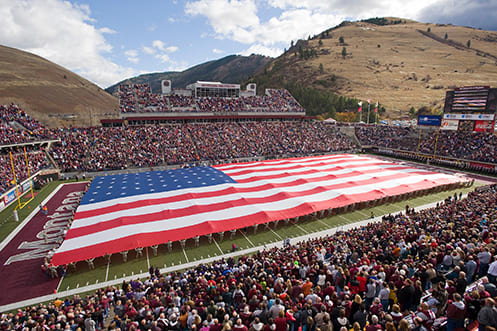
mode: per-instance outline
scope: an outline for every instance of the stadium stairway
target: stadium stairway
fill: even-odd
[[[353,142],[359,146],[363,147],[362,146],[361,142],[360,142],[355,133],[355,127],[353,126],[346,126],[342,127],[338,127],[338,128],[340,131],[340,132],[352,139]]]
[[[18,122],[16,121],[11,121],[7,123],[10,124],[8,125],[14,129],[24,131],[28,131],[27,128],[26,128]]]

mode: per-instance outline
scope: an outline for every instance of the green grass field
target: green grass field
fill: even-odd
[[[18,206],[17,201],[5,209],[0,212],[0,242],[4,240],[31,212],[37,209],[41,202],[59,185],[64,182],[60,181],[52,181],[39,190],[35,190],[35,198],[28,203],[28,204],[18,211],[19,218],[19,222],[16,222],[13,215],[14,209]],[[21,204],[27,201],[26,194],[21,197]]]
[[[59,291],[67,290],[139,274],[147,272],[151,265],[158,268],[177,266],[187,262],[193,262],[231,252],[233,242],[241,249],[248,249],[283,240],[287,237],[291,238],[306,235],[356,222],[370,218],[372,210],[376,216],[403,211],[407,203],[411,208],[442,200],[459,192],[467,193],[473,190],[475,186],[468,188],[461,188],[393,203],[391,203],[325,218],[285,225],[282,221],[275,229],[273,224],[267,230],[264,225],[258,227],[256,234],[251,226],[246,233],[238,230],[232,239],[230,232],[226,232],[222,241],[217,234],[213,236],[213,241],[209,244],[207,238],[202,237],[199,246],[195,247],[193,239],[187,240],[185,249],[182,249],[178,242],[174,242],[170,252],[166,245],[160,245],[157,256],[153,256],[151,248],[144,250],[143,257],[137,259],[135,251],[130,251],[128,255],[128,261],[123,263],[121,254],[114,254],[109,265],[105,263],[103,258],[95,259],[95,270],[89,270],[85,262],[78,263],[75,271],[68,272],[59,287]]]

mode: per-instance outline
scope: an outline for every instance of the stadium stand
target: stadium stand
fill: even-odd
[[[428,134],[423,134],[419,140],[418,133],[414,128],[410,127],[378,126],[355,126],[355,133],[361,144],[413,152],[417,152],[419,146],[419,153],[424,154],[449,157],[464,160],[478,161],[492,163],[497,163],[497,136],[491,133],[481,132],[448,131],[440,130],[440,133],[432,132]]]
[[[115,169],[123,169],[129,166],[134,167],[154,166],[163,164],[178,165],[191,162],[204,161],[216,162],[222,160],[258,156],[304,155],[342,150],[350,150],[355,147],[349,138],[339,133],[324,123],[303,121],[292,122],[278,121],[269,122],[226,122],[196,123],[117,128],[76,128],[57,131],[62,141],[51,150],[51,155],[64,171],[95,171]]]
[[[1,324],[4,329],[79,329],[108,326],[110,330],[307,330],[429,330],[488,329],[497,327],[495,308],[497,255],[495,251],[497,210],[494,205],[497,198],[497,185],[478,188],[464,199],[459,195],[450,196],[434,208],[414,212],[406,206],[406,213],[384,216],[382,221],[332,235],[291,244],[285,241],[284,247],[260,251],[252,256],[242,256],[236,260],[231,258],[164,275],[154,266],[149,267],[150,276],[145,280],[136,279],[117,286],[98,289],[94,294],[41,304],[1,315]]]
[[[132,85],[120,85],[119,93],[121,113],[175,112],[182,112],[186,111],[207,113],[208,112],[285,112],[304,112],[304,110],[287,90],[281,89],[267,89],[267,95],[261,96],[246,96],[233,98],[213,97],[200,97],[196,98],[188,96],[174,95],[164,96],[152,93],[150,86],[147,84],[136,84]]]

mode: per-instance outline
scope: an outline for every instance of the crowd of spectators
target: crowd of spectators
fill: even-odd
[[[150,86],[147,84],[136,84],[132,85],[120,85],[119,93],[121,113],[140,112],[183,112],[187,111],[192,112],[304,112],[304,110],[288,91],[283,89],[267,89],[267,94],[263,96],[257,96],[226,98],[220,97],[201,97],[195,98],[190,96],[174,95],[165,96],[152,93]]]
[[[150,267],[150,277],[143,281],[139,279],[123,282],[121,286],[103,288],[85,297],[76,296],[30,307],[2,315],[1,322],[3,329],[18,329],[91,330],[103,328],[105,322],[110,330],[244,330],[311,331],[348,330],[429,331],[437,329],[456,330],[470,329],[491,330],[497,326],[497,310],[495,306],[497,295],[496,209],[497,185],[477,189],[465,198],[455,194],[433,208],[415,212],[406,205],[406,213],[384,216],[382,221],[332,235],[291,244],[286,241],[283,248],[266,249],[249,256],[242,256],[236,260],[231,258],[177,272],[162,274],[158,268]]]
[[[28,168],[26,164],[25,155],[23,149],[17,148],[7,149],[2,149],[0,152],[0,195],[8,189],[14,186],[14,175],[12,169],[12,164],[9,152],[12,152],[15,175],[19,183],[28,177]],[[37,147],[27,147],[27,155],[29,167],[29,171],[31,175],[42,169],[49,167],[45,152]]]
[[[74,128],[57,130],[62,141],[53,147],[50,152],[54,159],[63,171],[96,171],[134,167],[140,167],[170,164],[181,164],[202,161],[216,162],[220,160],[229,160],[238,158],[259,156],[264,157],[294,156],[354,149],[355,146],[349,138],[322,122],[300,121],[273,121],[269,122],[222,122],[175,124],[150,126],[114,128],[95,127],[91,128]]]
[[[492,163],[497,163],[497,135],[490,133],[440,130],[440,132],[432,131],[419,133],[419,131],[412,127],[380,126],[356,126],[355,133],[361,144],[413,152],[418,152],[422,154],[451,157],[466,160],[478,161]]]
[[[483,132],[446,131],[441,130],[438,138],[436,154],[458,158],[482,161],[482,162],[497,163],[497,135]],[[428,139],[424,139],[421,144],[422,150],[429,152],[427,153],[433,152],[435,143],[436,136],[432,135]]]
[[[134,91],[134,87],[135,86],[123,84],[119,86],[119,93],[120,111],[121,113],[136,112],[136,99]]]
[[[287,89],[267,89],[267,93],[270,98],[268,101],[269,106],[272,110],[279,109],[286,109],[293,112],[303,112],[305,111],[297,101],[290,93]]]
[[[164,96],[164,98],[172,108],[192,108],[195,104],[195,100],[193,97],[189,96],[178,95],[172,94],[174,95]]]
[[[0,105],[0,117],[2,121],[7,123],[12,122],[17,122],[21,125],[28,130],[32,131],[36,131],[45,127],[42,124],[33,118],[32,118],[21,109],[18,105],[14,104],[9,105]]]
[[[124,134],[124,128],[120,127],[114,128],[91,127],[81,128],[58,129],[57,134],[62,141],[56,144],[51,148],[50,153],[62,171],[77,171],[81,170],[86,171],[106,170],[115,169],[123,169],[127,167],[127,156],[126,152],[128,142]]]
[[[234,98],[212,97],[201,97],[196,100],[198,112],[238,112],[245,111],[245,105],[241,98]]]
[[[14,104],[8,105],[0,105],[0,145],[16,144],[50,138],[51,136],[50,132],[39,122],[28,115],[18,106]]]

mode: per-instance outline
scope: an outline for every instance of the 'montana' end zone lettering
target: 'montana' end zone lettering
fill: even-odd
[[[18,250],[25,250],[27,251],[11,256],[3,265],[8,265],[12,263],[17,262],[41,258],[45,257],[52,248],[56,247],[58,242],[63,239],[66,231],[68,222],[72,216],[78,205],[78,201],[84,192],[78,191],[69,193],[63,201],[61,205],[57,208],[53,214],[47,216],[48,220],[44,225],[44,229],[37,233],[36,238],[39,240],[31,241],[24,241],[18,246]]]

